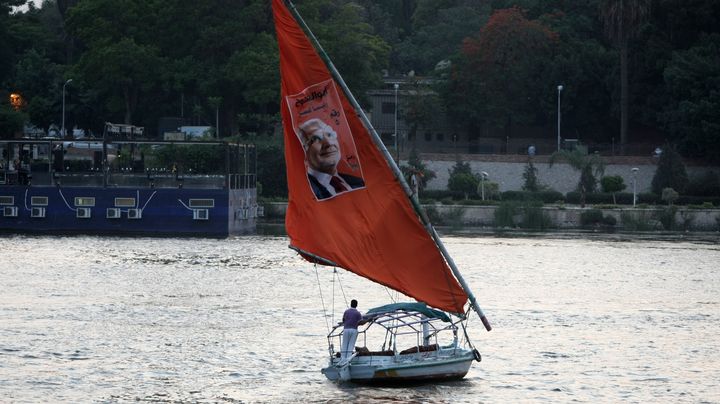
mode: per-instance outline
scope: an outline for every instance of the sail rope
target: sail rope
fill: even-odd
[[[323,309],[323,318],[325,319],[328,335],[330,332],[330,326],[329,326],[327,313],[323,296],[322,292],[322,288],[320,282],[318,270],[317,266],[317,262],[314,265],[316,276],[316,277],[318,284],[319,292]]]
[[[342,285],[339,273],[335,267],[335,275],[338,281],[345,305],[348,306],[349,306],[349,304]]]
[[[385,290],[389,297],[392,302],[393,303],[397,303],[397,296],[394,297],[390,291],[391,290],[387,287],[384,287]]]

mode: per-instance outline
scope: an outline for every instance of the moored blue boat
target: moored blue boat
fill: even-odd
[[[217,141],[188,141],[94,140],[74,141],[17,139],[0,141],[2,160],[0,166],[0,231],[7,233],[92,234],[208,237],[219,238],[255,231],[256,217],[263,214],[257,203],[254,146]],[[200,158],[191,154],[204,148],[206,153]],[[213,153],[222,153],[213,158]]]

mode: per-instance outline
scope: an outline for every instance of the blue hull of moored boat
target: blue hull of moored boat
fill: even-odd
[[[257,214],[256,189],[151,188],[147,187],[135,188],[73,187],[0,185],[0,231],[8,233],[147,235],[151,236],[187,236],[221,238],[234,234],[249,233],[255,231],[255,218]]]

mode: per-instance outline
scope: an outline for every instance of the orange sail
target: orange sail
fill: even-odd
[[[273,0],[272,4],[279,47],[281,80],[281,111],[283,123],[289,197],[285,226],[293,248],[322,258],[366,278],[401,292],[431,306],[455,313],[462,313],[468,297],[456,280],[434,241],[422,224],[398,180],[345,95],[333,78],[329,70],[282,0]]]

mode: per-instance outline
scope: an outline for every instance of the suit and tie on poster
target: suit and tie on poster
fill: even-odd
[[[363,176],[354,141],[339,98],[335,84],[331,79],[308,87],[298,94],[285,96],[292,120],[292,125],[305,153],[305,160],[308,182],[317,200],[325,200],[341,194],[366,187]]]

